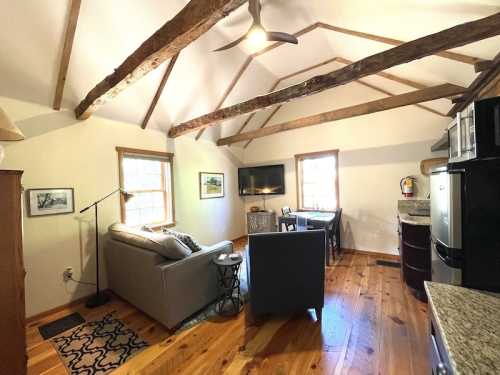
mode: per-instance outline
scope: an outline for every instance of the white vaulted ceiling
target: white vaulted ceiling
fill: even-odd
[[[407,41],[465,22],[484,17],[500,11],[500,0],[338,0],[263,0],[263,25],[270,30],[294,33],[316,22],[322,22],[341,27]],[[83,0],[64,93],[63,107],[73,109],[93,87],[112,71],[148,37],[187,4],[188,0]],[[26,0],[20,1],[0,0],[2,4],[0,15],[0,42],[2,50],[0,57],[0,96],[6,96],[48,105],[52,104],[70,0]],[[167,131],[173,125],[214,110],[221,97],[247,57],[254,51],[246,43],[227,51],[216,53],[211,51],[243,35],[252,22],[244,5],[182,51],[151,120],[149,126]],[[279,78],[336,56],[354,61],[392,46],[323,29],[315,29],[299,38],[299,45],[284,45],[254,59],[224,104],[229,105],[267,92],[273,83]],[[164,65],[145,77],[98,110],[98,115],[137,124],[141,123],[165,69]],[[476,75],[471,65],[433,56],[390,69],[391,73],[429,85],[447,82],[468,86]],[[500,50],[500,36],[458,48],[458,52],[485,59],[493,58]],[[244,121],[243,117],[206,131],[204,137],[213,139],[234,134]],[[334,70],[344,65],[333,63],[280,83],[282,87],[319,73]],[[378,77],[368,77],[369,82],[398,94],[410,89]],[[247,129],[258,128],[267,114],[263,112],[257,115]],[[441,100],[428,105],[443,111],[450,109],[449,101]]]

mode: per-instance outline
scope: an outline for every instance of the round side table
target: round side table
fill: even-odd
[[[213,260],[217,267],[218,273],[218,281],[221,294],[216,306],[216,312],[222,316],[230,316],[237,315],[242,309],[243,305],[241,299],[239,273],[240,266],[243,260],[242,256],[235,258],[230,258],[229,254],[225,259],[221,260],[216,257]]]

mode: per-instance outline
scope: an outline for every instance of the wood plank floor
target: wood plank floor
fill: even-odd
[[[98,318],[111,311],[116,311],[117,316],[153,345],[134,357],[113,373],[117,375],[144,374],[152,375],[179,374],[409,374],[417,375],[428,374],[427,341],[427,306],[413,297],[401,282],[399,269],[375,265],[376,258],[370,255],[355,253],[346,253],[335,267],[328,267],[325,280],[326,290],[322,322],[317,322],[313,310],[292,317],[267,319],[256,326],[247,326],[244,313],[233,319],[208,321],[177,335],[172,335],[162,326],[127,303],[116,298],[109,304],[94,310],[87,309],[82,305],[69,308],[30,324],[27,328],[28,348],[28,374],[66,374],[65,369],[53,347],[42,339],[38,333],[37,326],[77,310],[88,320]]]

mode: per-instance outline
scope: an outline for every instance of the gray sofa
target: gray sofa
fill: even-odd
[[[169,260],[156,252],[110,238],[105,249],[105,255],[109,287],[112,291],[138,308],[171,329],[177,326],[185,319],[215,300],[218,296],[217,273],[216,267],[212,262],[213,257],[221,253],[231,253],[234,249],[231,241],[224,241],[209,247],[203,246],[201,251],[195,252],[182,260]]]

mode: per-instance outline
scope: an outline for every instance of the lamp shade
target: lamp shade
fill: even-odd
[[[4,111],[0,107],[0,141],[12,141],[23,140],[25,137],[21,131],[10,119]]]

